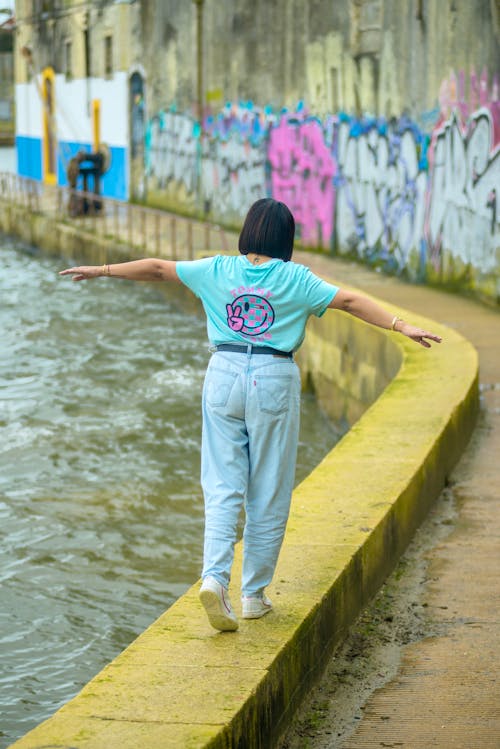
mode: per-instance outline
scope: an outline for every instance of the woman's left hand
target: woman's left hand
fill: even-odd
[[[102,266],[82,266],[78,267],[73,267],[59,272],[59,275],[73,275],[72,281],[79,281],[86,280],[99,277],[104,275],[102,271]]]
[[[401,321],[397,326],[396,330],[424,347],[428,348],[432,347],[430,341],[437,343],[441,343],[442,339],[441,337],[417,327],[411,325],[403,321]]]

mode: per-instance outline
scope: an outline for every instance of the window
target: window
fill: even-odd
[[[90,32],[88,28],[85,28],[83,34],[84,32],[84,61],[85,77],[88,78],[91,76],[90,55]]]
[[[352,54],[356,57],[360,57],[364,55],[380,54],[382,41],[383,0],[351,0],[351,46]]]
[[[67,80],[71,80],[73,78],[72,61],[72,43],[70,40],[66,40],[64,48],[64,53],[65,75]]]
[[[105,73],[105,77],[108,78],[112,77],[113,71],[113,55],[112,36],[107,34],[104,39],[105,46],[104,51]]]
[[[339,86],[339,70],[335,67],[331,67],[330,70],[331,95],[330,110],[332,112],[337,112],[340,107]]]

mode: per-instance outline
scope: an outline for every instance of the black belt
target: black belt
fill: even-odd
[[[293,351],[286,352],[275,349],[271,347],[263,346],[256,346],[252,344],[231,344],[220,344],[215,346],[216,351],[227,351],[245,354],[265,354],[279,356],[289,358],[293,358]]]

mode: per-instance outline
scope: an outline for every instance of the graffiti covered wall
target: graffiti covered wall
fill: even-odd
[[[146,168],[150,192],[162,195],[168,205],[196,211],[227,225],[240,225],[251,202],[267,194],[286,203],[294,214],[301,244],[356,257],[382,269],[416,280],[433,281],[471,289],[493,300],[500,298],[500,219],[497,206],[500,189],[500,109],[497,78],[489,85],[485,72],[479,78],[472,73],[466,101],[464,76],[452,74],[441,86],[437,111],[422,117],[419,124],[404,115],[399,118],[356,117],[340,112],[320,118],[313,115],[301,101],[294,112],[255,107],[252,103],[227,104],[222,111],[206,115],[201,127],[189,114],[172,111],[160,113],[149,122],[146,139]]]
[[[206,215],[227,223],[239,224],[245,213],[245,208],[265,193],[267,146],[270,121],[265,114],[250,107],[234,107],[229,105],[216,116],[206,116],[202,128],[190,114],[182,114],[172,111],[159,113],[149,124],[146,136],[146,170],[150,197],[161,200],[161,196],[167,196],[169,206],[202,211]]]
[[[499,272],[500,258],[500,219],[497,208],[500,185],[500,147],[496,138],[492,111],[486,107],[474,112],[463,124],[455,113],[438,128],[433,133],[429,187],[429,206],[426,236],[430,262],[430,273],[438,278],[454,280],[467,279],[472,287],[481,290],[494,298],[500,296]]]

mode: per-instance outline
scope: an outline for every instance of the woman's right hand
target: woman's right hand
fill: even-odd
[[[432,344],[428,342],[442,343],[442,337],[425,330],[411,325],[400,319],[394,329],[426,348],[430,348]]]

